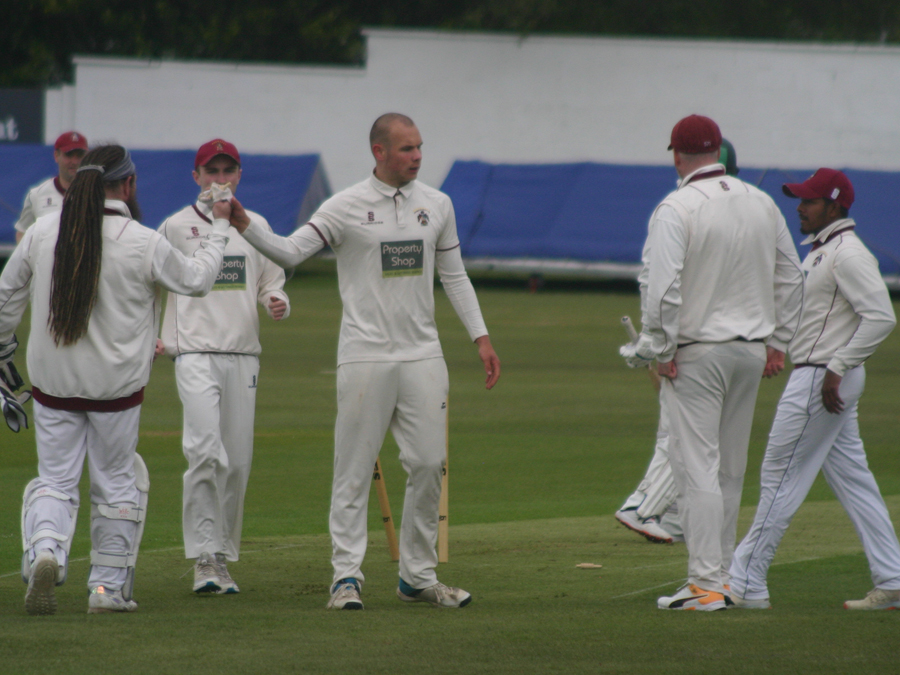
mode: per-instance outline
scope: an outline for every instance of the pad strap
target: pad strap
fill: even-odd
[[[25,506],[30,507],[35,500],[39,498],[50,497],[63,501],[71,501],[71,497],[68,495],[62,492],[49,487],[43,487],[30,493],[25,501]]]
[[[135,567],[137,557],[137,553],[116,553],[97,551],[91,550],[91,565],[121,568]]]
[[[92,516],[95,517],[101,516],[111,520],[126,520],[138,523],[142,522],[144,518],[144,510],[139,506],[132,504],[120,504],[116,505],[98,504],[92,505]]]
[[[35,545],[36,542],[42,539],[53,539],[63,544],[69,540],[69,536],[61,534],[52,529],[41,529],[34,533],[26,543],[25,548],[29,548]]]

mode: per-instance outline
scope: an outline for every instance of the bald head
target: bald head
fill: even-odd
[[[415,127],[414,122],[408,116],[398,113],[386,113],[377,118],[372,127],[370,133],[370,147],[374,147],[376,144],[385,146],[389,143],[390,137],[390,130],[395,123],[401,124],[405,127]]]

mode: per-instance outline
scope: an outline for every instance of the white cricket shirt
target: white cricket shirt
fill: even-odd
[[[39,218],[47,214],[61,211],[65,192],[60,183],[57,175],[30,189],[26,195],[20,217],[14,226],[17,231],[23,233]]]
[[[434,271],[436,266],[449,298],[472,339],[488,335],[475,294],[462,262],[451,200],[446,194],[415,181],[400,188],[388,186],[373,176],[335,195],[325,202],[309,221],[287,238],[268,233],[252,222],[243,235],[265,255],[284,267],[295,266],[327,245],[331,246],[336,256],[343,311],[338,351],[338,364],[369,361],[409,361],[441,357],[442,352],[434,319]]]
[[[896,321],[889,294],[879,270],[877,261],[855,234],[855,222],[848,218],[836,221],[801,242],[814,245],[802,264],[806,280],[806,295],[797,333],[789,348],[789,355],[794,364],[823,365],[841,377],[846,371],[863,363],[894,328]]]

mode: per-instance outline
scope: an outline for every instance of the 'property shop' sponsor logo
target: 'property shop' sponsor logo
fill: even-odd
[[[423,257],[424,243],[422,239],[396,242],[381,242],[382,269],[384,278],[407,276],[421,276],[423,272]]]
[[[225,256],[222,267],[217,277],[213,290],[244,290],[246,287],[246,261],[244,256]]]

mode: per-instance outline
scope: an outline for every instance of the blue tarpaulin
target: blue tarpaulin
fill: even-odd
[[[520,258],[639,263],[648,220],[658,202],[676,187],[676,174],[673,167],[612,165],[592,163],[529,165],[490,164],[477,161],[456,161],[441,188],[453,199],[464,257]],[[857,220],[857,233],[879,259],[882,275],[900,274],[900,220],[893,197],[900,192],[900,173],[845,170],[855,188],[856,201],[849,214]],[[781,208],[796,242],[801,241],[796,210],[798,201],[782,195],[782,183],[803,181],[814,172],[810,169],[788,170],[741,169],[739,178],[768,192]],[[802,258],[807,249],[797,247]]]
[[[283,156],[242,154],[242,176],[237,195],[242,204],[264,216],[278,234],[287,235],[303,222],[330,193],[319,154]],[[154,229],[169,215],[195,200],[199,189],[191,177],[196,150],[131,150],[138,173],[138,200],[143,212],[142,223]],[[27,189],[58,172],[51,146],[7,144],[0,147],[0,245],[15,242],[14,225],[19,216]]]

